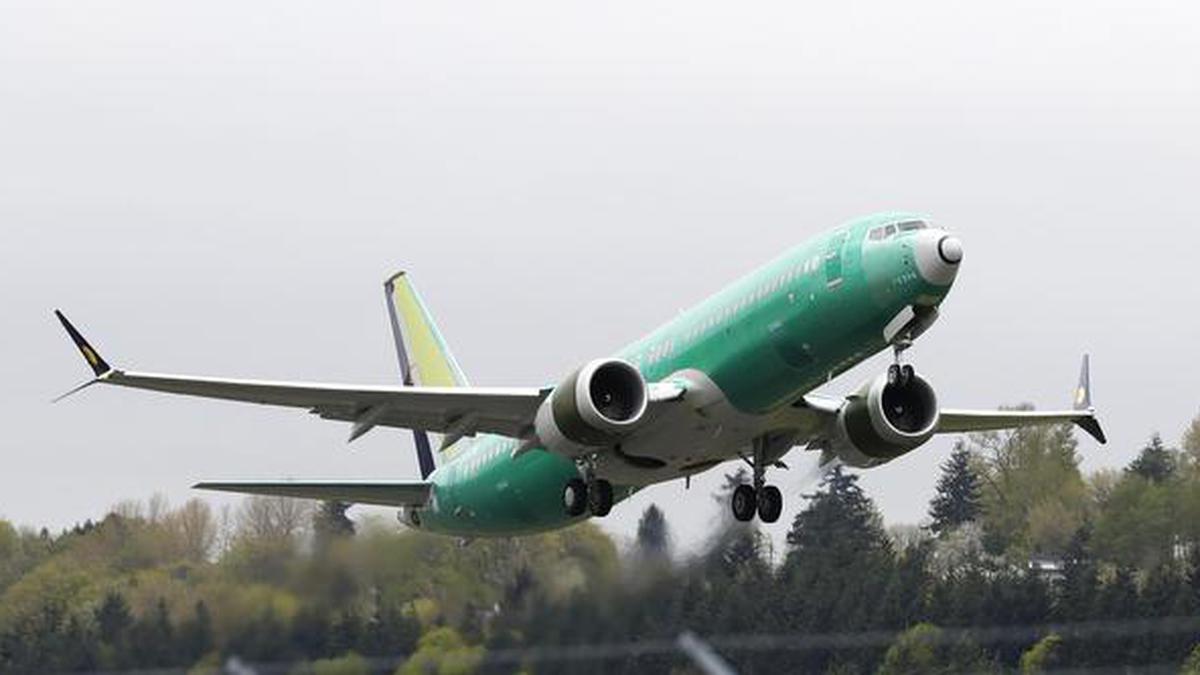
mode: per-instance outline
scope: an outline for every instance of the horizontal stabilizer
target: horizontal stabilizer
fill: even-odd
[[[396,482],[323,482],[280,481],[276,482],[205,482],[194,485],[194,489],[220,491],[247,494],[273,496],[385,506],[405,506],[416,507],[423,506],[428,502],[432,487],[431,483],[422,481]]]

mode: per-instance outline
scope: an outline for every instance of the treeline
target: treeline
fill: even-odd
[[[834,468],[803,502],[780,551],[757,529],[726,517],[728,492],[745,477],[733,474],[715,497],[713,534],[699,554],[674,555],[668,524],[653,505],[642,514],[636,541],[624,551],[591,523],[537,537],[469,543],[405,530],[391,521],[350,521],[343,504],[248,498],[238,510],[215,513],[199,499],[173,509],[158,499],[120,505],[102,519],[56,534],[0,524],[0,673],[159,669],[217,672],[230,658],[295,673],[694,672],[670,643],[685,629],[701,635],[742,673],[1040,672],[1057,669],[1113,669],[1136,664],[1200,674],[1200,417],[1175,449],[1154,435],[1127,468],[1082,475],[1073,431],[1066,426],[975,436],[960,444],[944,465],[925,524],[888,529],[851,472]]]

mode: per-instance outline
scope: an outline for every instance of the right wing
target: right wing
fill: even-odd
[[[258,495],[277,496],[305,499],[385,506],[402,506],[419,507],[427,504],[433,485],[428,482],[388,482],[378,483],[356,482],[312,482],[282,481],[278,482],[205,482],[194,485],[193,489],[198,489]]]
[[[352,422],[351,441],[378,425],[461,435],[471,435],[481,432],[516,437],[528,435],[538,408],[550,389],[527,388],[374,386],[228,379],[135,372],[112,368],[57,309],[56,314],[97,377],[69,393],[97,383],[201,397],[307,409],[323,418]]]
[[[1090,358],[1084,354],[1078,384],[1075,390],[1072,409],[1056,411],[1016,410],[976,410],[942,409],[936,433],[982,432],[1011,429],[1063,422],[1072,422],[1102,444],[1107,442],[1106,436],[1100,424],[1091,401]]]

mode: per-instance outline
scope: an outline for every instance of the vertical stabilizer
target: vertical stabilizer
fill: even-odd
[[[403,384],[408,385],[447,387],[466,386],[468,382],[423,301],[406,273],[401,271],[387,279],[384,284],[387,306]],[[422,478],[426,478],[435,469],[430,434],[424,431],[413,431]],[[441,444],[441,438],[434,438],[437,443]]]

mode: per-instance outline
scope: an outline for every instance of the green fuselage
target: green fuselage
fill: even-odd
[[[731,406],[742,413],[764,416],[799,399],[808,392],[888,346],[883,329],[907,306],[937,307],[950,287],[923,279],[913,244],[919,232],[894,232],[884,238],[884,228],[922,219],[914,214],[887,213],[852,221],[794,248],[615,354],[637,366],[648,382],[656,382],[684,370],[700,371],[715,383]],[[483,435],[458,442],[454,456],[429,476],[434,485],[434,503],[416,512],[422,529],[466,536],[499,536],[532,532],[564,526],[582,519],[566,515],[561,497],[565,482],[579,473],[574,460],[540,449],[512,456],[519,442],[512,438]],[[641,485],[617,488],[618,500],[630,494]],[[738,447],[730,446],[726,458],[735,458]]]

